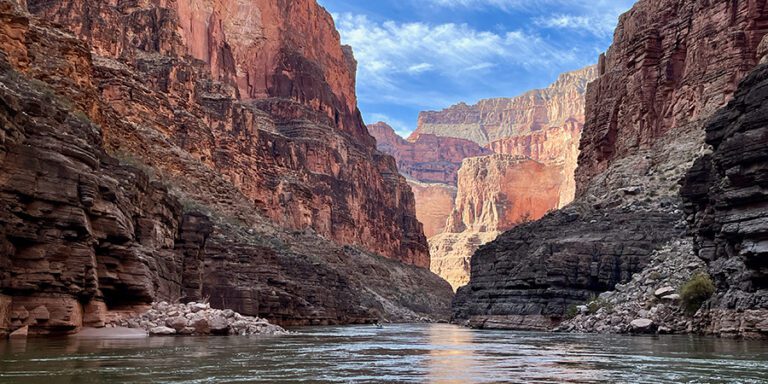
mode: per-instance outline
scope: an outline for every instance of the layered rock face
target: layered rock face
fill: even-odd
[[[582,141],[582,150],[576,177],[580,195],[584,193],[593,178],[607,170],[615,160],[624,158],[639,150],[651,148],[665,134],[689,127],[701,131],[701,123],[731,98],[738,83],[755,65],[755,50],[765,32],[767,20],[765,5],[760,1],[698,3],[690,0],[641,1],[621,17],[612,46],[600,61],[600,76],[587,93],[587,124]]]
[[[438,136],[460,138],[472,141],[484,146],[495,141],[511,137],[524,136],[543,129],[565,126],[570,120],[584,122],[584,94],[587,84],[597,76],[597,67],[592,66],[579,70],[561,75],[556,82],[546,89],[532,91],[514,98],[502,98],[482,100],[477,104],[472,106],[462,103],[441,111],[422,112],[419,116],[418,127],[410,138],[414,138],[424,134],[433,134]]]
[[[320,234],[341,243],[358,245],[410,264],[426,267],[429,263],[427,244],[415,215],[414,202],[405,180],[398,176],[394,160],[376,151],[374,139],[367,133],[355,104],[354,89],[355,64],[350,51],[341,47],[331,16],[311,0],[283,4],[272,1],[246,2],[198,2],[187,0],[162,4],[109,3],[88,1],[64,2],[28,1],[30,11],[62,24],[92,45],[96,56],[96,75],[102,95],[131,125],[148,128],[149,132],[105,127],[109,147],[138,155],[145,163],[179,177],[189,173],[188,164],[173,164],[179,156],[166,156],[170,143],[158,143],[155,132],[197,161],[223,175],[275,223],[293,229],[311,228]],[[182,56],[188,53],[205,62],[188,61]],[[316,36],[311,43],[304,42],[305,36]]]
[[[209,297],[211,305],[288,324],[326,324],[368,322],[383,318],[410,320],[447,313],[451,287],[422,267],[429,264],[422,228],[415,219],[413,198],[393,159],[376,151],[368,133],[355,131],[361,124],[356,110],[347,108],[350,96],[337,82],[350,77],[351,59],[342,67],[322,67],[323,57],[293,55],[312,48],[283,36],[281,51],[293,54],[274,78],[291,96],[274,91],[264,100],[257,94],[242,95],[240,72],[217,78],[219,66],[181,56],[197,48],[185,46],[180,25],[181,3],[162,4],[85,2],[28,2],[30,10],[62,23],[73,35],[28,14],[20,3],[0,0],[0,170],[0,332],[28,325],[38,334],[74,332],[84,325],[101,326],[113,311],[139,311],[153,301],[198,301]],[[306,16],[307,25],[331,18],[317,6],[308,14],[276,1],[247,15],[268,14],[278,4],[291,8],[285,17]],[[387,258],[339,242],[359,245],[386,254]],[[239,52],[232,39],[218,44]]]
[[[743,81],[732,101],[711,120],[706,127],[707,141],[714,148],[713,153],[701,157],[683,180],[682,195],[686,203],[686,212],[695,236],[695,248],[699,257],[707,263],[710,275],[714,278],[718,291],[700,314],[698,326],[702,332],[724,336],[768,337],[768,263],[765,258],[768,253],[768,198],[765,189],[768,184],[768,112],[764,104],[768,98],[768,64],[759,67]]]
[[[453,209],[457,193],[457,187],[445,184],[440,184],[424,183],[416,181],[409,181],[416,200],[416,214],[419,221],[424,225],[424,234],[430,238],[444,232],[448,218],[453,213]]]
[[[432,256],[431,269],[451,283],[455,290],[468,282],[470,259],[479,246],[493,240],[502,232],[522,223],[540,218],[549,211],[557,207],[563,182],[562,168],[543,164],[522,156],[502,155],[483,156],[465,160],[459,173],[458,193],[445,226],[445,231],[430,238],[430,249]]]
[[[515,98],[484,100],[474,106],[460,104],[439,112],[425,112],[420,115],[419,126],[409,140],[420,140],[424,137],[433,135],[450,137],[454,140],[470,140],[483,145],[496,155],[466,157],[459,171],[457,197],[443,233],[429,238],[432,259],[432,270],[444,277],[456,288],[466,283],[469,278],[469,260],[478,246],[494,239],[498,234],[523,222],[538,219],[550,210],[565,206],[572,201],[575,193],[575,182],[573,176],[579,152],[579,142],[584,116],[584,95],[586,84],[596,77],[596,66],[561,75],[548,89],[532,91]],[[417,198],[417,207],[421,204]]]
[[[411,136],[408,141],[403,139],[386,123],[379,122],[368,126],[369,131],[376,138],[378,148],[396,159],[399,171],[403,174],[424,183],[436,183],[452,185],[456,186],[458,178],[458,172],[463,160],[467,158],[491,154],[491,152],[472,141],[428,134]]]
[[[730,99],[738,82],[755,63],[754,53],[763,34],[768,10],[762,2],[698,2],[679,0],[641,0],[620,19],[613,45],[599,63],[599,79],[588,86],[586,115],[576,176],[577,197],[574,204],[529,226],[513,229],[482,249],[472,260],[471,282],[459,291],[454,301],[455,319],[486,327],[540,328],[540,324],[555,325],[561,320],[568,306],[621,284],[628,283],[632,273],[643,271],[654,251],[677,240],[682,231],[678,181],[704,149],[703,121]],[[615,272],[610,278],[601,277],[600,269],[607,266]],[[589,269],[583,262],[586,254],[578,249],[589,249]],[[676,258],[689,256],[672,252]],[[563,269],[551,268],[552,265],[564,265]],[[592,282],[584,284],[587,275]]]

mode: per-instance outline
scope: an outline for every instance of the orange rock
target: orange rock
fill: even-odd
[[[428,238],[443,232],[445,228],[447,220],[452,213],[457,191],[456,187],[444,184],[431,184],[414,181],[408,181],[413,191],[417,203],[416,208],[416,214],[418,219],[424,226],[424,233]]]
[[[570,121],[574,120],[584,122],[584,95],[587,84],[597,76],[597,66],[591,66],[580,70],[561,75],[556,82],[546,89],[533,90],[515,98],[499,98],[482,100],[473,106],[461,103],[444,110],[423,112],[419,116],[418,127],[410,138],[414,138],[424,134],[432,134],[444,137],[455,137],[473,141],[484,146],[492,142],[510,137],[525,136],[547,128],[564,126]]]
[[[26,339],[29,333],[29,326],[24,326],[10,333],[9,338],[12,339]]]

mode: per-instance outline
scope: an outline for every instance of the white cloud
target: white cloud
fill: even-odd
[[[407,72],[413,74],[417,74],[425,72],[430,70],[434,68],[435,67],[431,64],[427,63],[419,63],[421,64],[417,64],[410,66],[407,70]]]
[[[465,24],[398,23],[393,21],[375,22],[362,15],[342,14],[334,15],[344,43],[351,45],[360,64],[358,79],[362,89],[375,89],[393,91],[398,88],[396,84],[405,76],[415,76],[428,72],[452,80],[464,80],[469,72],[491,68],[500,64],[524,68],[548,67],[555,63],[560,64],[576,61],[572,48],[558,48],[537,36],[518,30],[506,32],[493,32],[476,30]]]
[[[555,14],[543,17],[538,17],[534,19],[534,24],[542,28],[559,29],[565,29],[588,32],[601,37],[610,37],[614,31],[616,23],[615,18],[610,15],[596,15],[582,16],[566,14]]]
[[[477,9],[490,8],[499,9],[506,12],[527,13],[533,15],[534,24],[546,28],[557,28],[574,30],[586,32],[602,37],[607,37],[611,36],[619,15],[629,9],[634,4],[635,0],[497,0],[413,0],[425,2],[432,7]]]

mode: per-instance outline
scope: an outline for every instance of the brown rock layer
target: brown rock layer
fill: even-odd
[[[563,75],[547,89],[532,91],[516,98],[484,100],[474,106],[460,104],[440,112],[425,112],[420,115],[419,126],[409,140],[418,142],[433,135],[453,137],[457,140],[474,140],[498,155],[467,158],[458,173],[458,192],[445,233],[430,238],[431,268],[457,288],[469,280],[470,257],[479,246],[494,239],[500,233],[522,222],[540,218],[548,211],[565,206],[572,201],[575,193],[574,171],[577,163],[579,142],[584,118],[584,95],[586,84],[596,77],[596,66]],[[417,212],[422,203],[417,199]]]
[[[284,99],[237,101],[235,89],[211,79],[211,67],[173,54],[177,41],[174,9],[131,3],[114,7],[102,2],[29,2],[32,9],[66,22],[79,37],[96,44],[95,55],[84,41],[26,13],[16,2],[1,0],[0,13],[0,217],[0,328],[29,326],[34,334],[74,332],[84,325],[102,326],[111,311],[139,310],[152,301],[206,298],[217,306],[290,324],[366,323],[381,318],[408,320],[446,313],[451,288],[429,271],[399,262],[428,265],[423,234],[413,214],[413,197],[404,179],[396,174],[394,160],[355,140],[310,99],[304,104]],[[390,260],[324,238],[360,243],[381,241]],[[290,232],[296,208],[306,210],[304,231]],[[311,207],[320,200],[329,208]],[[105,51],[120,57],[98,56]],[[367,228],[366,220],[380,223]]]
[[[620,19],[612,46],[601,60],[598,80],[590,86],[587,95],[587,111],[578,169],[576,175],[578,194],[584,194],[594,177],[607,170],[614,161],[625,157],[641,149],[650,148],[663,135],[691,126],[700,131],[704,120],[728,101],[734,92],[738,83],[756,64],[755,51],[768,27],[768,13],[764,1],[719,1],[703,3],[689,0],[649,0],[639,2]]]
[[[452,214],[457,192],[457,188],[453,186],[444,184],[431,184],[412,181],[409,183],[416,199],[416,213],[418,220],[424,225],[424,232],[426,236],[431,237],[444,232],[448,218]]]
[[[155,3],[133,2],[108,3],[84,0],[72,2],[28,1],[31,11],[62,24],[94,46],[95,80],[102,96],[126,124],[116,124],[89,112],[96,122],[103,122],[108,148],[129,154],[173,177],[188,179],[201,166],[220,174],[253,202],[252,206],[280,225],[292,229],[309,228],[340,243],[357,245],[407,263],[425,267],[429,264],[427,244],[415,215],[415,202],[405,180],[398,176],[394,160],[377,152],[354,104],[354,63],[349,50],[342,49],[330,15],[312,0],[284,3],[266,0],[253,2],[195,2],[187,0]],[[203,174],[198,182],[183,180],[214,204],[228,202]],[[187,59],[187,52],[203,62]],[[312,42],[302,40],[314,35]],[[179,158],[178,152],[190,155]]]
[[[586,116],[576,177],[577,197],[574,205],[533,224],[511,230],[484,248],[473,258],[470,283],[459,291],[454,301],[454,314],[457,320],[467,320],[478,326],[528,328],[538,324],[555,324],[560,321],[567,306],[586,299],[585,295],[613,289],[615,283],[627,283],[630,274],[642,270],[654,250],[675,240],[682,225],[670,226],[681,218],[677,182],[703,148],[703,121],[731,98],[737,83],[756,63],[754,52],[761,38],[768,30],[765,23],[768,12],[765,2],[699,2],[687,0],[641,0],[620,19],[613,45],[599,63],[599,79],[588,86]],[[600,272],[606,267],[613,271],[610,277]],[[589,254],[590,264],[583,264],[585,254]]]
[[[407,141],[396,134],[392,128],[385,123],[380,122],[368,126],[369,131],[376,138],[378,149],[392,156],[396,159],[399,171],[403,174],[424,183],[439,183],[453,185],[457,184],[458,171],[464,159],[477,156],[488,155],[490,151],[481,147],[472,141],[428,134],[413,136]]]

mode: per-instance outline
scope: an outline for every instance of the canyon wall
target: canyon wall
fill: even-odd
[[[385,123],[380,122],[368,126],[369,131],[376,139],[378,148],[396,159],[399,171],[411,178],[426,183],[436,183],[452,185],[457,185],[458,171],[464,159],[477,156],[488,155],[490,151],[471,141],[429,134],[421,135],[412,135],[409,140],[405,140],[395,133],[393,129]]]
[[[718,289],[697,319],[697,326],[702,332],[721,336],[768,337],[768,262],[766,262],[768,230],[768,197],[765,191],[768,184],[768,117],[765,104],[768,99],[768,66],[763,64],[746,78],[727,107],[716,114],[706,126],[707,143],[713,146],[714,152],[699,158],[683,181],[682,195],[685,201],[685,210],[694,233],[696,254],[705,261]],[[764,48],[760,56],[768,53]]]
[[[437,136],[461,138],[472,141],[484,146],[495,141],[511,137],[524,136],[543,129],[565,126],[570,120],[584,122],[584,94],[587,84],[597,76],[597,67],[591,66],[580,70],[563,74],[547,89],[533,90],[515,98],[499,98],[482,100],[473,106],[461,103],[441,111],[422,112],[419,116],[418,126],[410,138],[425,134],[433,134]]]
[[[374,139],[367,133],[355,104],[354,89],[355,64],[349,49],[342,49],[330,15],[311,0],[283,4],[272,1],[246,2],[198,2],[186,0],[165,3],[121,2],[116,5],[90,1],[61,2],[28,1],[30,11],[64,25],[93,46],[101,95],[130,123],[158,133],[200,163],[221,173],[253,202],[255,208],[283,227],[295,229],[313,228],[317,233],[344,244],[354,244],[413,265],[429,265],[427,244],[415,215],[414,200],[405,180],[398,176],[393,160],[376,151]],[[156,139],[134,129],[126,131],[106,126],[105,136],[111,149],[136,155],[147,164],[179,177],[184,175],[174,156],[165,155],[171,145],[152,142]],[[183,60],[185,53],[191,53],[203,62]],[[310,44],[303,42],[303,36],[315,36]],[[125,70],[120,63],[135,67],[138,71]]]
[[[28,1],[30,15],[21,2],[2,0],[0,4],[0,76],[1,82],[0,189],[0,326],[11,329],[30,324],[32,333],[69,333],[85,325],[101,326],[110,312],[138,310],[153,300],[210,300],[213,305],[289,324],[337,324],[444,316],[451,296],[450,286],[424,268],[430,264],[425,237],[415,215],[413,195],[404,178],[398,175],[394,159],[379,152],[363,126],[354,102],[354,62],[348,49],[340,47],[330,16],[313,1],[222,4],[207,2],[157,2]],[[220,14],[238,9],[245,20],[224,21]],[[261,35],[239,36],[235,31],[248,26],[263,30]],[[300,31],[321,31],[307,44]],[[207,40],[198,40],[202,18],[205,23]],[[266,67],[244,68],[255,59]]]
[[[654,251],[678,241],[688,242],[677,182],[705,150],[703,122],[731,99],[739,81],[757,63],[755,52],[764,34],[768,12],[764,1],[722,2],[699,2],[683,0],[642,0],[620,18],[612,47],[598,62],[599,78],[588,87],[586,98],[586,121],[582,134],[576,179],[577,198],[573,204],[534,223],[513,229],[481,249],[471,260],[471,283],[459,290],[453,305],[455,319],[480,327],[505,328],[547,328],[560,323],[570,306],[583,304],[590,298],[629,282],[632,275],[644,270]],[[670,246],[669,249],[691,249],[684,246]],[[688,257],[676,254],[669,257]]]
[[[445,231],[446,223],[449,217],[452,213],[457,193],[457,188],[453,185],[434,183],[424,183],[416,181],[409,181],[416,200],[416,214],[419,221],[424,225],[424,234],[430,238]]]

